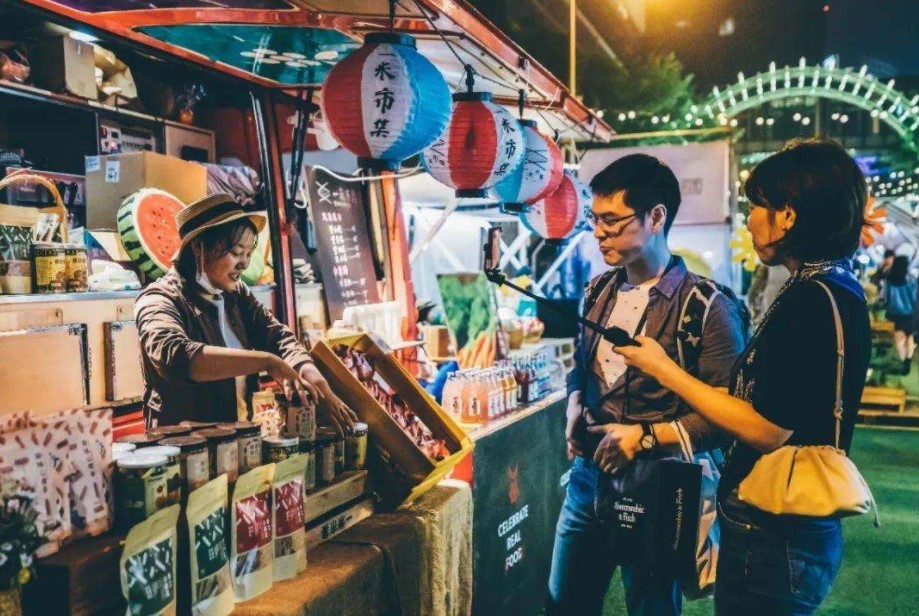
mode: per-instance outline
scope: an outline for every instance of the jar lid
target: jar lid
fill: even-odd
[[[112,444],[112,451],[113,455],[117,454],[121,454],[134,452],[137,448],[135,444],[126,442],[116,442]]]
[[[146,434],[157,436],[163,438],[190,435],[192,428],[188,427],[189,426],[172,425],[168,426],[162,426],[149,430]]]
[[[161,445],[176,447],[177,448],[184,452],[206,449],[207,445],[207,440],[199,436],[179,436],[165,439],[161,441]]]
[[[360,436],[365,435],[369,432],[369,428],[368,424],[362,422],[358,422],[353,425],[352,432],[355,436]]]
[[[212,441],[220,442],[232,440],[236,439],[236,431],[231,429],[223,428],[211,428],[213,429],[199,430],[193,433],[193,435]]]
[[[186,427],[195,430],[209,429],[217,427],[218,423],[216,422],[202,422],[196,421],[186,420],[179,423],[178,425],[182,427]]]
[[[239,435],[244,435],[249,436],[255,434],[260,434],[261,430],[261,425],[252,422],[241,421],[237,422],[220,424],[220,428],[234,429]]]
[[[130,469],[147,469],[168,464],[168,457],[164,455],[147,454],[139,453],[125,456],[118,459],[117,464],[119,468]]]
[[[317,439],[316,437],[317,442],[334,442],[343,439],[343,436],[339,435],[334,429],[328,428],[320,428],[316,430]]]
[[[176,458],[181,454],[181,450],[179,447],[163,445],[161,444],[156,446],[146,448],[142,451],[144,455],[162,455],[168,458]]]
[[[158,436],[145,433],[146,434],[137,434],[127,435],[117,439],[116,443],[125,443],[132,444],[139,448],[147,447],[155,445],[159,442],[160,438]]]
[[[271,436],[263,439],[263,445],[266,445],[270,447],[287,447],[298,446],[300,440],[296,437],[289,438],[278,436]]]

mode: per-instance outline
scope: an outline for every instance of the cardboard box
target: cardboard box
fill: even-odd
[[[380,498],[380,509],[387,510],[415,500],[448,475],[455,465],[469,454],[474,446],[470,437],[431,397],[393,355],[382,341],[366,334],[359,334],[320,342],[312,349],[311,354],[317,366],[339,396],[370,429],[367,463],[372,486]],[[403,431],[392,417],[336,355],[334,349],[339,343],[357,350],[371,358],[376,373],[408,406],[435,437],[444,440],[450,455],[439,461],[428,458]]]
[[[143,188],[158,188],[175,196],[187,205],[207,195],[207,171],[204,166],[172,157],[151,152],[135,152],[86,158],[87,227],[94,229],[115,229],[117,225],[117,213],[124,198]]]
[[[99,97],[95,80],[95,54],[93,44],[78,41],[68,36],[62,36],[43,41],[32,49],[30,56],[32,78],[36,85],[54,92],[68,92],[77,96],[94,100]]]

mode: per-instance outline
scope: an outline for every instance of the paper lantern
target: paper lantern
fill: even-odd
[[[521,214],[521,220],[528,229],[549,241],[560,242],[569,238],[582,229],[586,221],[586,215],[591,205],[592,194],[588,186],[579,180],[570,171],[565,171],[557,189],[542,200],[532,205],[528,211]]]
[[[503,209],[508,212],[523,212],[527,205],[537,202],[556,190],[562,179],[564,168],[562,154],[555,143],[537,130],[535,120],[520,120],[525,144],[525,151],[523,161],[514,172],[495,186],[495,192],[503,204]]]
[[[361,166],[381,170],[398,170],[403,160],[417,154],[440,136],[449,120],[451,111],[450,90],[439,70],[428,60],[416,51],[414,37],[388,32],[379,32],[366,35],[364,45],[339,62],[330,72],[323,86],[321,105],[324,118],[334,138],[346,149],[357,155]]]
[[[453,94],[454,105],[452,118],[440,138],[422,153],[423,166],[439,182],[456,189],[456,196],[462,198],[478,198],[487,196],[487,190],[513,173],[522,162],[525,147],[521,127],[508,111],[493,102],[491,93],[475,92]]]

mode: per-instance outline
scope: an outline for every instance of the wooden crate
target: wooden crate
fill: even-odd
[[[899,388],[866,386],[862,395],[861,404],[862,410],[877,410],[894,411],[900,413],[904,412],[905,408],[907,395],[905,390]]]
[[[336,392],[370,428],[368,455],[368,467],[373,486],[380,496],[382,509],[391,508],[415,500],[447,475],[457,463],[471,451],[473,442],[460,426],[422,389],[406,369],[396,360],[383,343],[379,343],[364,333],[317,343],[311,353],[320,370]],[[427,457],[402,430],[395,421],[342,362],[332,349],[339,344],[343,344],[365,354],[372,359],[377,373],[401,398],[437,439],[444,439],[450,455],[442,461],[435,461]]]
[[[360,497],[364,494],[367,477],[367,471],[352,471],[339,476],[334,483],[314,490],[307,493],[305,501],[306,521],[308,525],[337,508]]]

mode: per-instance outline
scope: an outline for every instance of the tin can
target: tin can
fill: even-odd
[[[161,438],[157,436],[146,433],[144,434],[135,434],[123,436],[115,441],[116,444],[129,444],[135,446],[136,449],[141,449],[153,446],[158,444]]]
[[[171,425],[169,426],[161,426],[148,430],[147,434],[161,439],[188,436],[193,430],[189,427],[178,425]]]
[[[236,422],[229,424],[222,424],[236,430],[238,441],[239,474],[243,474],[262,464],[262,448],[261,429],[259,425],[251,422]]]
[[[189,428],[193,431],[216,428],[219,424],[216,422],[202,422],[186,420],[179,423],[178,426],[186,428]]]
[[[324,428],[317,431],[316,450],[316,482],[317,486],[323,486],[328,485],[334,481],[336,475],[335,452],[335,442],[341,438],[333,430]]]
[[[227,474],[228,483],[233,484],[237,480],[239,472],[238,443],[235,430],[223,428],[211,428],[213,429],[200,430],[192,435],[207,439],[210,470],[210,478],[214,478],[222,474]]]
[[[163,455],[152,455],[140,453],[126,455],[118,460],[115,479],[116,489],[116,518],[119,525],[125,530],[146,519],[152,514],[168,505],[166,470],[169,459]]]
[[[80,245],[65,245],[65,255],[66,289],[69,292],[80,293],[88,291],[88,270],[87,247]]]
[[[182,499],[182,485],[180,463],[181,450],[177,447],[160,444],[143,449],[144,455],[161,455],[167,457],[167,465],[165,471],[167,495],[167,505],[179,504]]]
[[[313,442],[316,438],[317,423],[316,425],[316,405],[307,397],[300,401],[298,405],[291,404],[287,409],[287,424],[286,433],[290,437],[304,438]]]
[[[66,291],[66,265],[65,248],[62,244],[37,243],[32,245],[32,252],[34,265],[33,270],[35,278],[35,292],[41,294],[51,294],[62,293]]]
[[[267,437],[262,441],[263,447],[263,459],[264,463],[276,463],[285,460],[298,453],[299,445],[299,440],[296,438],[274,437]]]
[[[210,467],[208,443],[206,439],[198,436],[179,436],[165,439],[160,444],[175,447],[180,450],[179,459],[179,464],[182,484],[183,502],[187,500],[189,494],[207,483],[210,479]]]
[[[352,433],[346,436],[345,441],[345,470],[352,471],[364,470],[366,466],[366,460],[368,440],[369,428],[366,423],[357,423],[353,426]]]
[[[316,466],[316,451],[317,447],[315,442],[303,439],[300,439],[299,448],[299,452],[306,457],[305,481],[304,485],[306,492],[315,489],[317,483]]]

